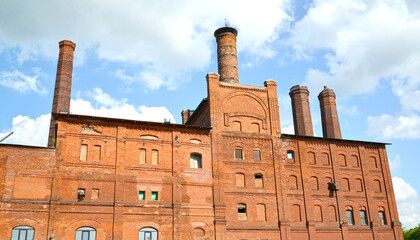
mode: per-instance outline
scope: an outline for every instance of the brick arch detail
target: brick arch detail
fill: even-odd
[[[59,233],[54,233],[57,235],[57,239],[61,239],[69,240],[75,239],[75,233],[78,228],[83,227],[91,227],[95,229],[96,231],[96,240],[106,240],[111,239],[111,236],[107,236],[107,234],[103,228],[101,222],[95,220],[89,219],[80,219],[82,220],[77,220],[69,224],[66,228],[63,238],[60,238],[60,237]]]

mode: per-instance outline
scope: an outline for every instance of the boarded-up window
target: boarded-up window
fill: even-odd
[[[253,155],[254,161],[261,161],[261,151],[258,149],[254,149],[253,151]]]
[[[382,192],[380,180],[374,180],[374,184],[375,192]]]
[[[251,123],[251,132],[258,133],[260,132],[260,125],[257,123]]]
[[[257,204],[256,208],[257,214],[257,220],[260,221],[266,221],[266,208],[264,204]]]
[[[369,161],[369,162],[374,168],[378,168],[379,167],[378,164],[377,159],[374,157],[370,157],[368,161]]]
[[[262,188],[263,186],[263,175],[260,173],[258,173],[254,175],[254,183],[256,188]]]
[[[190,156],[190,168],[202,168],[202,158],[201,154],[195,153],[191,153]]]
[[[81,146],[80,155],[80,161],[85,162],[87,161],[87,154],[88,146],[86,144],[82,144]]]
[[[98,199],[99,197],[99,189],[92,189],[91,195],[91,199],[94,200]]]
[[[293,175],[291,175],[291,177],[290,175],[288,179],[289,181],[289,187],[291,190],[295,190],[299,188],[298,187],[297,177]]]
[[[139,158],[139,163],[142,164],[146,164],[146,149],[140,149]]]
[[[319,190],[319,187],[318,178],[314,176],[310,177],[310,185],[312,190]]]
[[[346,192],[350,191],[350,189],[349,180],[347,178],[343,178],[342,181],[342,187],[343,191],[347,191]]]
[[[232,130],[235,131],[242,131],[241,124],[242,123],[238,121],[234,121],[233,123],[232,121]]]
[[[347,163],[345,155],[341,154],[337,156],[339,157],[338,158],[339,166],[344,167],[348,166],[347,165]]]
[[[301,210],[300,205],[296,204],[292,205],[292,220],[295,222],[300,222],[302,221],[301,214]]]
[[[323,220],[322,211],[322,207],[319,205],[315,205],[313,210],[314,216],[315,221],[320,222],[324,221]]]
[[[234,153],[234,158],[237,160],[243,160],[243,152],[242,148],[237,148],[239,147],[235,148]]]
[[[352,167],[359,167],[359,163],[358,158],[356,155],[352,155],[350,158],[350,162]]]
[[[236,173],[236,186],[239,187],[245,187],[245,175],[242,173]]]
[[[152,150],[152,165],[158,165],[158,161],[159,155],[158,157],[159,153],[158,155],[158,150]]]
[[[328,206],[328,214],[329,220],[330,222],[334,222],[338,220],[337,219],[336,207],[332,205]]]
[[[321,164],[326,166],[330,165],[329,155],[326,153],[322,153],[320,157],[320,162]]]
[[[362,192],[363,190],[362,180],[360,179],[356,179],[355,182],[355,190],[359,192]]]
[[[237,204],[238,220],[247,220],[247,212],[246,205],[242,203],[238,203],[240,204]]]
[[[313,152],[308,152],[308,163],[310,164],[314,164],[312,165],[316,164],[316,160],[315,153]]]
[[[99,145],[95,145],[94,148],[94,156],[93,160],[96,161],[100,161],[101,159],[101,146]]]

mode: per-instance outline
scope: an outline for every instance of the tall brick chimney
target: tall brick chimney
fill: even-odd
[[[236,38],[238,33],[236,29],[228,26],[226,26],[216,30],[214,34],[216,38],[217,44],[218,68],[218,72],[220,76],[220,81],[225,82],[234,83],[239,84],[238,71],[237,53],[236,44]]]
[[[337,111],[336,104],[335,100],[336,96],[333,90],[328,88],[324,85],[324,90],[317,96],[320,102],[321,114],[322,122],[323,136],[327,138],[333,138],[340,139],[342,138]]]
[[[295,135],[306,136],[314,136],[310,107],[309,100],[309,92],[306,86],[300,85],[296,85],[291,88],[289,94],[291,98],[293,115]]]
[[[71,86],[72,82],[73,60],[73,56],[76,44],[68,40],[64,40],[59,43],[59,56],[58,60],[56,78],[52,109],[52,113],[70,113]],[[54,147],[54,141],[56,133],[56,121],[52,115],[51,117],[50,127],[49,134],[48,143],[48,147]]]

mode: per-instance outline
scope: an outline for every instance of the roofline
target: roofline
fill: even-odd
[[[191,123],[191,122],[198,114],[202,109],[204,105],[208,100],[208,98],[203,98],[199,105],[197,107],[193,112],[193,113],[188,119],[185,124],[186,125],[190,123]],[[193,125],[188,125],[191,126]]]
[[[52,113],[53,117],[58,120],[63,119],[74,118],[89,119],[106,121],[111,122],[122,122],[132,124],[142,124],[154,126],[164,126],[169,127],[184,128],[195,129],[210,130],[213,128],[212,127],[193,125],[176,124],[172,123],[165,123],[159,122],[143,121],[139,120],[123,119],[116,118],[102,117],[95,116],[83,115],[64,113]]]
[[[375,142],[368,141],[354,140],[343,139],[333,138],[318,137],[312,136],[304,136],[289,134],[281,134],[281,138],[299,139],[303,139],[322,140],[326,141],[343,142],[360,143],[364,144],[383,145],[392,145],[391,143]]]
[[[46,149],[54,149],[56,148],[46,147],[40,146],[28,145],[18,144],[4,143],[0,143],[0,148],[1,146],[12,147],[24,147],[31,148]]]

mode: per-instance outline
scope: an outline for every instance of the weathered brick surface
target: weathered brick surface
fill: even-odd
[[[138,239],[140,229],[150,227],[157,230],[159,239],[268,240],[358,239],[402,240],[401,225],[398,218],[385,144],[345,140],[335,135],[325,138],[313,137],[309,106],[303,85],[291,96],[296,106],[294,117],[303,133],[295,135],[281,134],[276,82],[268,79],[262,87],[245,86],[229,79],[237,73],[225,72],[220,74],[212,73],[207,75],[208,96],[192,114],[184,111],[183,124],[156,123],[54,113],[52,117],[57,123],[56,134],[56,148],[41,148],[24,146],[0,145],[0,239],[10,239],[14,226],[26,225],[35,228],[35,239],[48,239],[53,233],[56,239],[75,239],[76,229],[89,225],[96,230],[98,240],[121,239]],[[217,35],[219,44],[235,45],[236,35],[229,31],[225,38]],[[201,155],[201,168],[191,167],[190,154]],[[348,224],[346,212],[353,209],[354,225]],[[378,211],[385,211],[386,224],[381,226]],[[366,212],[367,225],[363,225],[359,213],[360,209]],[[337,122],[326,122],[327,128],[340,129]],[[333,192],[331,183],[335,183],[339,190]],[[84,191],[84,197],[78,198],[78,191]],[[157,200],[151,196],[157,193]]]

